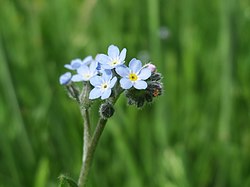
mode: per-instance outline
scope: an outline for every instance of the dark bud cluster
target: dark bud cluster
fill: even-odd
[[[113,116],[113,115],[115,111],[113,106],[110,102],[107,102],[103,103],[100,107],[99,112],[101,117],[105,119],[107,119]]]
[[[143,107],[145,103],[149,103],[153,101],[153,99],[163,94],[162,93],[163,88],[161,80],[162,78],[161,74],[156,72],[153,72],[151,76],[147,81],[148,86],[147,87],[145,90],[138,90],[134,88],[132,88],[128,90],[125,91],[125,95],[127,98],[128,104],[130,105],[134,105],[139,108]]]

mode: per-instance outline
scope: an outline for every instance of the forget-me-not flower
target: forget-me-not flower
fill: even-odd
[[[126,56],[126,48],[123,48],[121,52],[120,52],[118,47],[113,45],[110,45],[108,48],[108,55],[104,54],[100,54],[96,56],[96,59],[99,63],[100,61],[101,66],[105,69],[112,69],[118,66],[123,64]]]
[[[80,59],[76,59],[72,60],[70,64],[65,64],[64,67],[70,70],[76,70],[82,65],[89,65],[93,60],[92,56],[88,56],[82,60]]]
[[[71,74],[70,72],[68,72],[64,73],[64,74],[60,76],[59,81],[61,85],[65,85],[69,83],[71,80],[72,75]]]
[[[130,89],[132,86],[137,89],[146,89],[147,87],[147,83],[145,80],[149,78],[151,76],[151,72],[150,69],[144,67],[143,69],[141,61],[134,58],[130,61],[129,66],[129,67],[124,66],[120,66],[115,69],[118,75],[119,75],[122,77],[120,81],[121,87],[124,89]]]
[[[101,97],[102,100],[107,99],[111,94],[111,90],[114,86],[117,80],[117,77],[113,77],[112,79],[112,75],[111,71],[103,71],[103,72],[102,76],[96,76],[90,79],[90,83],[95,87],[90,91],[89,98],[90,99],[95,99]]]
[[[92,61],[90,65],[89,66],[85,65],[81,65],[77,70],[77,74],[75,75],[73,75],[72,80],[73,82],[88,81],[94,76],[97,75],[97,63],[96,61]]]

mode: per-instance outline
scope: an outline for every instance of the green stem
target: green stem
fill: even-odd
[[[84,108],[82,110],[82,115],[84,119],[83,139],[83,150],[82,165],[80,174],[78,182],[79,187],[84,186],[84,185],[86,182],[86,178],[88,171],[87,172],[89,166],[88,162],[88,156],[87,156],[89,151],[88,150],[90,147],[90,141],[91,137],[90,132],[90,126],[89,113],[88,109]]]
[[[88,164],[86,163],[88,162],[87,159],[88,150],[90,146],[91,132],[90,122],[89,113],[89,101],[88,96],[90,88],[90,85],[87,83],[84,88],[78,100],[80,101],[80,108],[82,116],[84,121],[83,128],[83,152],[82,161],[82,165],[79,178],[78,183],[79,186],[83,186],[82,183],[83,179],[85,175],[85,171]]]
[[[108,120],[100,117],[96,127],[93,135],[91,139],[90,128],[89,112],[87,107],[81,109],[83,118],[84,120],[84,133],[83,159],[81,170],[78,182],[78,186],[81,187],[85,187],[86,183],[87,183],[87,179],[91,165],[93,158],[94,153],[96,149],[98,142]],[[123,91],[122,89],[116,88],[115,96],[108,99],[114,105],[119,97],[119,96]],[[88,91],[87,86],[85,92],[83,102],[87,102],[88,98],[85,96],[88,96],[87,91]]]
[[[96,149],[99,139],[102,133],[107,122],[107,119],[100,118],[99,120],[93,136],[91,140],[91,141],[90,145],[85,153],[86,153],[86,156],[84,161],[82,167],[79,179],[78,184],[79,187],[84,187],[86,184],[88,175],[91,165],[93,158],[94,153]]]

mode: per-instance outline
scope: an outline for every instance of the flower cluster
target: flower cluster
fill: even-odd
[[[135,58],[130,61],[128,66],[125,65],[126,52],[128,51],[124,48],[120,51],[118,47],[114,45],[110,45],[108,48],[107,54],[99,54],[94,58],[90,56],[87,57],[82,60],[80,59],[76,59],[72,60],[70,64],[66,64],[64,67],[76,73],[68,72],[60,76],[59,80],[61,85],[69,86],[77,82],[83,82],[83,85],[89,84],[91,89],[88,94],[88,99],[92,100],[95,99],[100,98],[103,100],[120,95],[122,91],[126,90],[125,94],[128,96],[128,104],[134,104],[139,107],[142,106],[145,100],[151,102],[153,97],[160,95],[162,91],[162,86],[159,82],[161,78],[160,74],[156,72],[156,67],[152,64],[147,64],[143,66],[141,61]],[[156,75],[158,76],[158,80],[154,80]],[[73,94],[76,95],[82,95],[80,94]],[[137,96],[139,93],[140,97]],[[144,98],[142,103],[142,98]]]

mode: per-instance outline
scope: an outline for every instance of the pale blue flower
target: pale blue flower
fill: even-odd
[[[68,72],[64,73],[64,74],[60,76],[59,81],[61,85],[65,85],[69,83],[71,80],[72,75],[71,74],[70,72]]]
[[[93,60],[92,56],[88,56],[82,60],[80,59],[76,59],[72,60],[70,64],[65,64],[64,67],[70,70],[76,70],[82,65],[89,65]]]
[[[121,76],[122,77],[120,80],[121,87],[124,89],[130,89],[132,86],[137,89],[146,89],[147,87],[147,83],[145,80],[149,78],[151,76],[151,72],[150,69],[146,68],[143,68],[142,65],[141,61],[134,58],[130,61],[129,66],[130,67],[126,67],[125,65],[117,67],[115,70],[116,70],[117,74]]]
[[[102,68],[107,69],[112,69],[118,66],[123,64],[126,56],[126,48],[123,48],[121,52],[120,52],[118,47],[113,45],[110,45],[108,48],[108,55],[104,54],[100,54],[96,56],[96,60],[101,64]]]
[[[96,61],[92,61],[90,65],[89,66],[85,65],[81,65],[77,70],[77,74],[75,75],[73,75],[72,80],[73,82],[88,81],[94,76],[98,75],[96,74],[98,73],[96,67],[97,69],[97,63]]]
[[[90,79],[90,83],[95,87],[90,91],[89,98],[90,99],[95,99],[101,97],[102,100],[107,99],[111,94],[111,90],[114,86],[117,80],[117,77],[113,77],[112,79],[112,75],[111,71],[104,71],[102,75],[103,76],[96,76]]]

